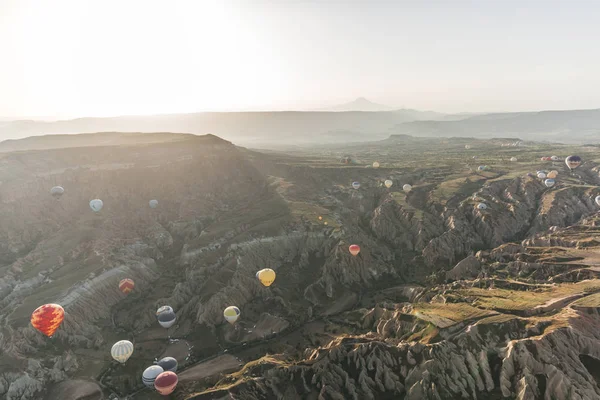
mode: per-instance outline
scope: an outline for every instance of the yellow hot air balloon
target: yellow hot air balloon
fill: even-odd
[[[261,270],[257,272],[256,276],[264,286],[269,287],[274,281],[276,277],[276,275],[275,271],[269,268],[266,268]]]
[[[133,353],[134,349],[133,345],[130,341],[122,340],[115,343],[112,347],[111,352],[111,356],[117,361],[123,364],[130,358]]]
[[[386,188],[390,188],[393,184],[393,181],[388,179],[389,180],[385,180],[384,185],[385,183]]]

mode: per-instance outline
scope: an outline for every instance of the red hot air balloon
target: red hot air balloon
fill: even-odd
[[[48,337],[52,337],[61,324],[64,318],[64,309],[59,304],[46,304],[37,308],[31,315],[31,323],[33,327]]]
[[[176,386],[178,382],[178,376],[173,372],[169,371],[165,371],[157,376],[154,385],[157,391],[162,395],[169,395],[174,391]]]
[[[360,250],[360,246],[356,245],[357,244],[353,244],[349,246],[349,250],[352,255],[355,256],[359,254]]]
[[[122,280],[119,283],[119,288],[123,293],[127,294],[132,291],[135,285],[134,281],[131,279],[127,278]]]

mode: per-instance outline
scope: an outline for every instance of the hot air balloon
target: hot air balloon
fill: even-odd
[[[175,324],[176,320],[176,314],[172,311],[167,311],[158,315],[158,321],[161,326],[168,329],[169,328]]]
[[[174,312],[173,308],[167,305],[166,305],[158,308],[156,312],[156,317],[164,313],[170,313]]]
[[[349,246],[349,252],[354,256],[358,255],[360,252],[360,246],[355,244],[353,244]]]
[[[360,183],[356,181],[352,183],[352,187],[355,189],[359,189],[361,185],[360,184]]]
[[[125,278],[119,282],[119,288],[122,292],[126,294],[130,293],[133,289],[135,285],[135,284],[133,280],[128,278]]]
[[[98,199],[93,199],[95,200],[91,200],[89,204],[91,209],[95,212],[99,212],[103,207],[103,203],[102,200]]]
[[[479,210],[483,210],[487,209],[487,205],[484,203],[479,203],[477,206],[477,207]]]
[[[388,189],[393,185],[393,181],[388,179],[389,180],[385,180],[384,184]]]
[[[33,327],[48,337],[52,337],[61,324],[64,319],[64,309],[59,304],[46,304],[39,307],[32,313],[30,321]]]
[[[465,149],[469,150],[470,148],[471,150],[471,146],[467,144],[466,146],[465,144]]]
[[[595,199],[595,201],[599,207],[600,205],[600,196],[597,196]]]
[[[276,277],[276,275],[275,271],[269,268],[267,268],[259,271],[258,270],[257,276],[260,281],[264,286],[269,287],[274,281]]]
[[[157,376],[154,382],[154,386],[159,393],[164,396],[171,394],[175,389],[178,382],[178,376],[173,372],[169,371],[165,371]]]
[[[322,216],[319,216],[318,219],[321,220],[322,220]]]
[[[572,170],[577,168],[577,167],[581,165],[582,161],[581,157],[574,155],[570,156],[568,156],[565,160],[565,164],[566,164],[568,168]]]
[[[547,175],[547,178],[553,179],[557,178],[558,174],[558,171],[554,170],[550,171]]]
[[[412,186],[410,184],[407,184],[403,185],[403,191],[408,192],[410,192],[412,190]]]
[[[223,314],[225,318],[230,324],[234,324],[237,320],[241,313],[238,307],[234,306],[230,306],[225,309]]]
[[[111,351],[111,355],[113,359],[123,364],[130,358],[133,353],[134,349],[134,345],[129,341],[125,340],[122,340],[115,343],[112,347]]]
[[[485,166],[478,166],[478,171],[484,171],[485,170]]]
[[[560,158],[558,156],[554,155],[555,156],[551,156],[551,160],[554,161],[559,161]]]
[[[543,172],[539,172],[537,175],[538,178],[540,179],[544,179],[548,176]]]
[[[64,193],[64,188],[60,186],[55,186],[53,187],[52,187],[50,192],[53,197],[57,199],[59,199]]]
[[[143,384],[147,387],[153,387],[156,379],[160,374],[164,372],[163,368],[157,365],[153,365],[145,369],[143,373],[142,380]]]
[[[379,162],[375,161],[375,163],[374,161],[372,165],[373,167],[374,168],[379,168],[380,166]]]
[[[161,367],[165,371],[177,372],[178,363],[176,359],[172,357],[165,357],[158,361],[157,365]]]
[[[509,160],[512,162],[515,162],[519,160],[515,157],[513,157]]]
[[[154,209],[157,208],[158,204],[158,201],[154,199],[152,200],[150,200],[149,203],[150,208]]]
[[[546,179],[544,182],[545,186],[549,188],[554,186],[555,184],[555,180],[553,179]]]

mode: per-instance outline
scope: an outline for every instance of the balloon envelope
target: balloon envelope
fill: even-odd
[[[537,177],[541,179],[545,179],[547,177],[545,173],[543,172],[539,172],[537,175]]]
[[[111,356],[117,361],[121,363],[125,363],[129,359],[133,353],[134,349],[134,345],[129,341],[125,340],[122,340],[117,342],[112,346],[111,351]]]
[[[161,326],[165,328],[169,328],[174,325],[174,324],[176,320],[176,314],[172,311],[162,312],[158,317],[158,321]]]
[[[353,244],[349,246],[349,252],[354,256],[358,255],[360,252],[360,246],[355,244]]]
[[[361,185],[360,184],[360,183],[355,181],[355,182],[352,183],[352,187],[355,189],[359,189]]]
[[[378,163],[377,161],[373,163],[373,168],[379,168],[380,166],[379,161]]]
[[[156,379],[160,374],[164,372],[163,368],[157,365],[154,365],[149,367],[145,369],[143,373],[142,380],[143,384],[148,387],[153,387]]]
[[[515,157],[513,157],[509,160],[512,162],[515,162],[519,160]]]
[[[467,149],[467,150],[471,148],[471,146],[469,145],[465,145],[465,149]]]
[[[51,195],[56,198],[60,198],[64,193],[64,188],[60,186],[55,186],[51,188]]]
[[[176,359],[172,357],[165,357],[160,360],[159,360],[157,365],[163,368],[164,371],[168,371],[175,372],[177,371],[178,363]]]
[[[386,179],[384,183],[387,188],[389,188],[393,185],[393,181],[388,179],[387,181]]]
[[[574,155],[570,156],[568,156],[565,160],[565,164],[567,165],[569,169],[574,169],[581,165],[582,161],[581,157]]]
[[[162,395],[169,395],[174,391],[176,386],[178,382],[178,376],[173,372],[169,371],[165,371],[157,376],[154,382],[154,386],[158,392]]]
[[[487,205],[483,203],[479,203],[477,206],[478,209],[483,210],[487,209]]]
[[[157,309],[156,314],[157,317],[162,314],[165,313],[172,313],[174,312],[173,308],[167,305],[163,306],[162,306]]]
[[[599,207],[600,205],[600,196],[597,196],[595,199],[595,201]]]
[[[554,161],[558,161],[559,159],[559,157],[554,155],[555,156],[551,156],[551,160]]]
[[[128,278],[125,278],[119,282],[119,288],[122,292],[126,294],[130,293],[133,289],[135,285],[135,284],[133,280]]]
[[[263,269],[258,272],[258,278],[263,285],[267,287],[269,287],[274,281],[276,277],[276,275],[275,271],[269,268],[265,268],[267,269]]]
[[[555,184],[555,180],[553,179],[546,179],[544,183],[545,185],[545,186],[549,187],[553,187]]]
[[[552,171],[550,171],[547,175],[547,177],[551,179],[555,179],[558,175],[558,171],[554,170]]]
[[[99,212],[103,207],[103,203],[102,200],[98,199],[93,199],[95,200],[91,200],[89,204],[91,209],[95,212]]]
[[[241,313],[238,307],[234,306],[230,306],[225,309],[223,314],[225,318],[230,324],[234,324],[237,320]]]
[[[59,304],[46,304],[39,307],[32,313],[30,321],[33,327],[48,337],[52,337],[61,324],[64,319],[64,309]]]
[[[153,199],[154,200],[150,200],[149,203],[150,208],[154,208],[153,209],[157,208],[158,204],[158,201]]]

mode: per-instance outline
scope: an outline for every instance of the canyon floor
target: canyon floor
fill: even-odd
[[[48,399],[80,400],[165,398],[142,384],[143,370],[165,355],[177,358],[179,382],[170,399],[522,399],[600,399],[600,208],[593,199],[600,194],[600,145],[568,146],[515,139],[422,138],[400,135],[382,141],[301,147],[278,151],[242,148],[212,135],[111,134],[109,142],[100,134],[78,136],[79,148],[45,136],[43,146],[30,139],[17,151],[0,152],[0,397],[11,400]],[[29,321],[32,311],[44,303],[59,303],[65,310],[65,320],[51,339],[34,330]],[[136,348],[124,366],[111,359],[110,348],[117,340],[130,340]],[[170,329],[161,328],[155,317],[156,308],[168,304],[177,312],[177,323]],[[272,268],[278,275],[272,286],[264,288],[254,275],[262,268]],[[234,326],[223,320],[224,307],[237,305],[242,313]],[[559,171],[555,186],[548,188],[536,174],[540,171]],[[571,172],[562,161],[574,153],[585,161]],[[136,282],[130,294],[121,293],[118,282],[126,277]],[[105,208],[94,214],[88,202],[102,198]],[[60,200],[49,195],[55,184],[65,188]],[[355,257],[348,249],[352,243],[361,246]],[[147,203],[153,198],[160,203],[154,210]],[[555,154],[561,161],[540,161]]]

